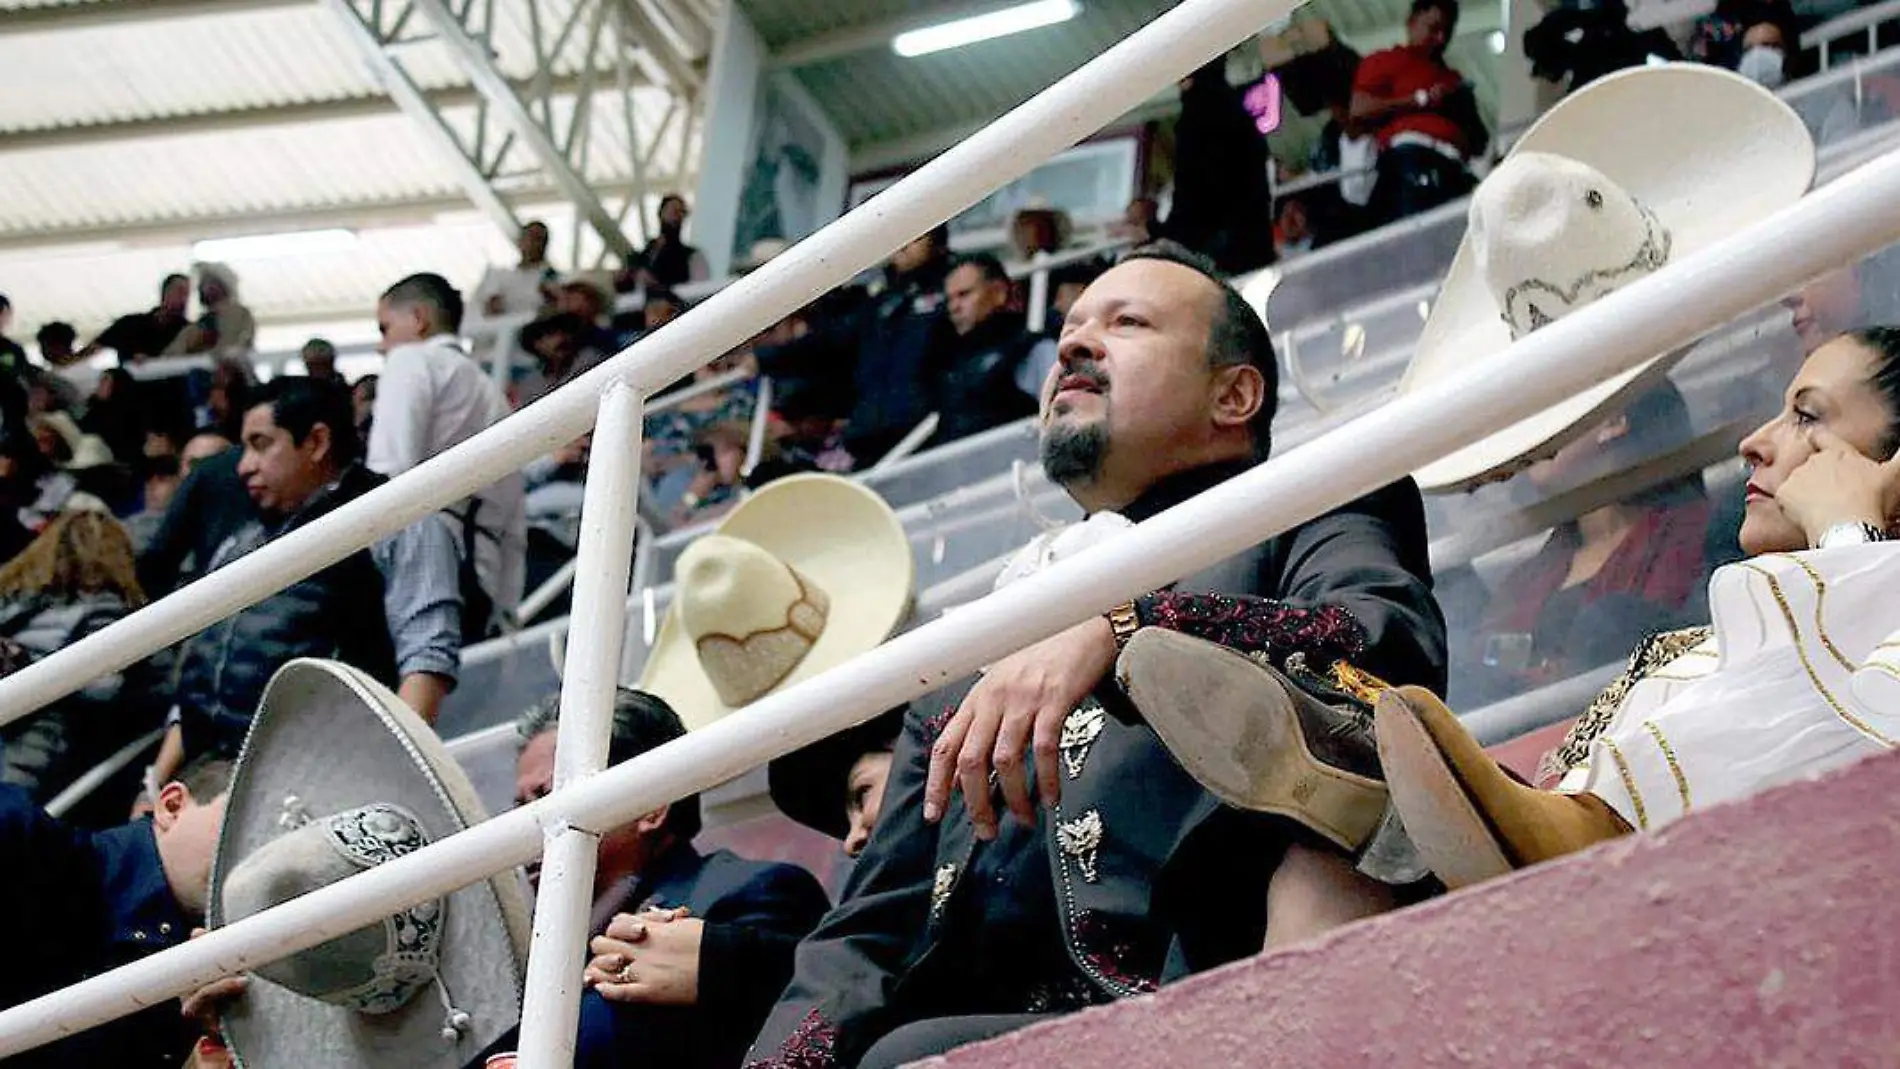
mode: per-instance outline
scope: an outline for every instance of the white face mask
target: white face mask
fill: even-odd
[[[1743,76],[1770,90],[1779,88],[1785,81],[1785,54],[1781,49],[1767,46],[1754,46],[1744,51],[1736,71]]]

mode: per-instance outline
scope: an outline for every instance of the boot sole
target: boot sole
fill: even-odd
[[[1150,629],[1137,633],[1122,654],[1117,673],[1124,691],[1181,767],[1221,801],[1238,809],[1275,814],[1296,821],[1347,851],[1356,851],[1379,825],[1387,804],[1384,783],[1327,765],[1312,755],[1297,713],[1282,684],[1251,659],[1227,649],[1170,632]]]
[[[1457,889],[1508,874],[1514,869],[1504,845],[1475,804],[1428,729],[1402,694],[1390,690],[1377,701],[1375,729],[1381,763],[1387,774],[1387,786],[1405,828],[1425,862],[1448,887]]]

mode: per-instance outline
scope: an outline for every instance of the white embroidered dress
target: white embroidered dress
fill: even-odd
[[[1611,806],[1635,829],[1655,829],[1694,809],[1749,795],[1773,785],[1819,774],[1900,742],[1900,542],[1755,557],[1717,570],[1710,583],[1712,637],[1635,683],[1582,764],[1567,773],[1558,790],[1593,794]]]

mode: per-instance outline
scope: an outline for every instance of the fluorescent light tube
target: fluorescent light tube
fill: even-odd
[[[191,256],[198,261],[237,261],[347,251],[355,247],[357,240],[355,232],[345,229],[323,229],[205,240],[194,243]]]
[[[913,57],[950,49],[1060,23],[1073,18],[1081,12],[1080,0],[1034,0],[1029,2],[995,11],[898,34],[892,41],[893,50],[900,56]]]

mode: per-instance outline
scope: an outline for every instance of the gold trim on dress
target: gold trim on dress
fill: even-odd
[[[1689,787],[1674,750],[1666,739],[1659,725],[1653,721],[1645,721],[1643,726],[1653,739],[1661,751],[1676,783],[1683,812],[1688,812],[1691,808],[1691,797]]]
[[[1637,819],[1639,829],[1647,831],[1648,825],[1646,808],[1632,772],[1619,747],[1607,734],[1600,738],[1617,766],[1621,780],[1631,799]]]
[[[1798,624],[1777,577],[1764,569],[1747,562],[1742,562],[1737,565],[1755,572],[1765,579],[1791,633],[1795,651],[1814,688],[1842,720],[1885,747],[1892,748],[1896,745],[1895,741],[1887,738],[1844,707],[1824,685],[1806,650]]]
[[[1836,646],[1826,631],[1822,617],[1823,604],[1827,588],[1826,583],[1821,575],[1809,564],[1794,554],[1776,554],[1796,564],[1807,574],[1815,586],[1815,619],[1816,631],[1823,646],[1841,666],[1851,672],[1857,670],[1858,666],[1852,663]]]
[[[1713,627],[1701,626],[1650,635],[1637,645],[1629,660],[1627,669],[1590,703],[1567,734],[1563,742],[1542,760],[1538,773],[1539,782],[1561,777],[1587,761],[1592,743],[1607,731],[1635,684],[1649,678],[1672,661],[1691,652],[1708,653],[1696,649],[1713,635]]]

